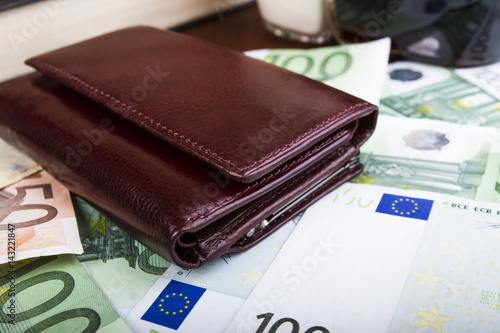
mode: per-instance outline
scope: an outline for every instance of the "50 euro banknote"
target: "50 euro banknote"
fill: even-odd
[[[66,253],[81,254],[83,250],[79,236],[75,215],[68,190],[48,174],[44,172],[34,175],[3,189],[0,193],[0,264],[36,257]]]

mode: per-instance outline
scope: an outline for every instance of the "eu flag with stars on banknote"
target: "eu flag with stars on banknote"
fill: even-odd
[[[189,314],[192,309],[204,293],[206,289],[195,286],[172,280],[164,289],[153,303],[140,319],[147,321],[173,329],[177,330]]]
[[[382,197],[376,210],[376,212],[386,214],[408,218],[418,219],[427,221],[432,208],[433,202],[432,200],[394,195],[388,194],[384,194]]]

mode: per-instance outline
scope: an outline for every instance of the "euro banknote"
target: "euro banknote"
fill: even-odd
[[[0,188],[10,185],[24,178],[42,170],[41,166],[19,151],[4,141],[0,139]]]
[[[247,55],[260,59],[316,80],[378,105],[382,86],[385,79],[390,47],[390,41],[387,37],[376,41],[360,44],[320,47],[308,50],[298,49],[268,49],[248,51]]]
[[[74,211],[69,192],[62,184],[45,172],[41,172],[20,181],[3,189],[0,193],[0,263],[6,263],[35,257],[67,253],[79,254],[83,252]]]
[[[447,121],[455,123],[495,127],[500,127],[500,91],[499,86],[500,68],[499,64],[469,69],[456,69],[430,65],[407,61],[389,63],[380,101],[380,111],[384,114],[417,118],[427,118]]]
[[[380,115],[375,132],[372,136],[361,148],[361,161],[365,167],[361,175],[355,178],[353,182],[416,190],[424,190],[459,196],[466,198],[484,201],[498,201],[500,196],[497,183],[500,167],[500,135],[497,128],[482,126],[451,123],[432,119],[399,117]]]
[[[369,185],[348,183],[335,190],[306,211],[300,222],[278,255],[225,331],[229,333],[270,332],[288,331],[299,332],[386,332],[397,305],[415,254],[419,251],[419,243],[426,227],[430,222],[442,218],[438,198],[448,198],[448,196],[422,191],[412,191]]]
[[[114,310],[73,255],[58,255],[24,260],[20,262],[6,264],[0,267],[0,331],[8,333],[23,332],[131,332],[124,322]]]

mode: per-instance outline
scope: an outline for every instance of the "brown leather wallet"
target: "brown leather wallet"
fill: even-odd
[[[39,71],[0,85],[0,136],[30,156],[75,193],[84,198],[138,240],[160,255],[184,267],[194,268],[227,252],[242,251],[262,239],[331,190],[358,174],[363,169],[357,158],[358,148],[374,131],[378,109],[369,103],[313,80],[230,50],[180,34],[147,27],[135,27],[114,32],[32,58],[26,62]]]

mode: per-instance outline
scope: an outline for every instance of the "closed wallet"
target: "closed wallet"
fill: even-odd
[[[360,173],[363,167],[358,160],[359,147],[373,132],[377,117],[377,107],[351,95],[273,65],[192,37],[150,27],[134,27],[110,33],[31,58],[25,62],[38,71],[0,85],[0,137],[35,160],[73,192],[85,199],[136,239],[164,258],[186,268],[195,268],[225,253],[242,251],[260,241],[330,191]]]

